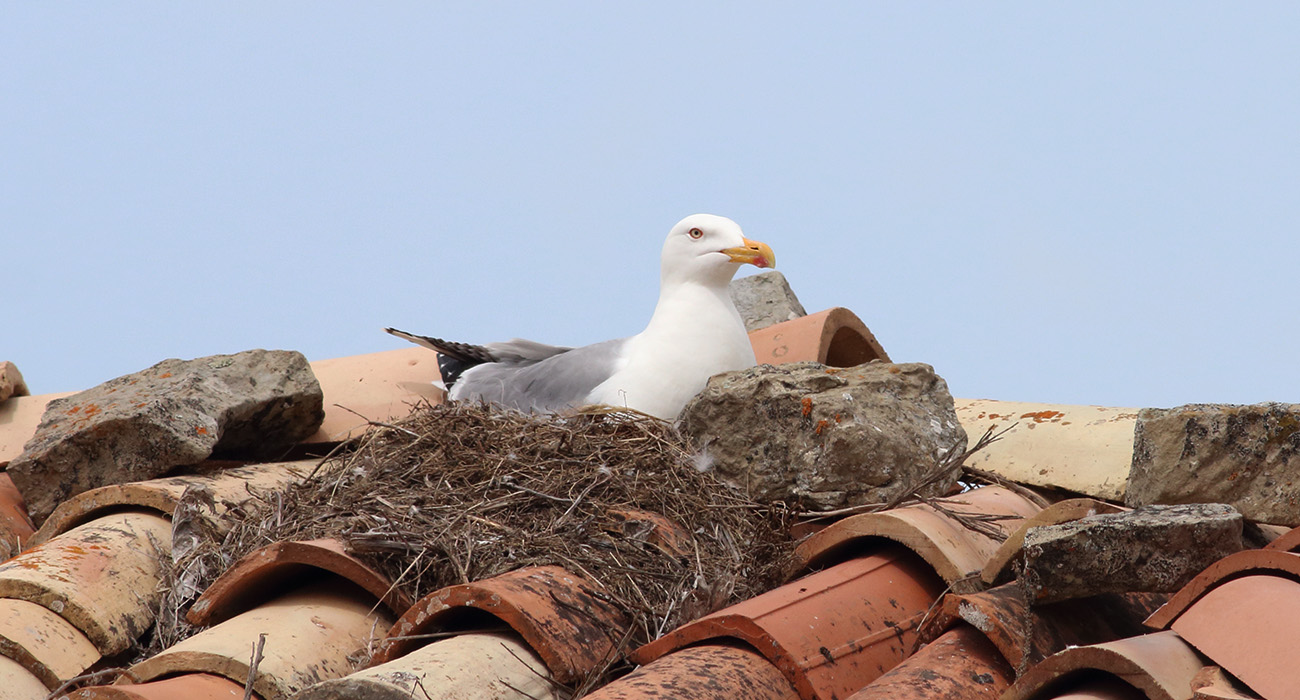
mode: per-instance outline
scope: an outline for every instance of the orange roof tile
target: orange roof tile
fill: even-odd
[[[999,539],[971,529],[952,516],[928,504],[923,503],[881,512],[856,515],[837,522],[811,536],[797,548],[804,569],[825,565],[873,539],[886,539],[901,543],[916,552],[950,584],[956,585],[980,572],[1001,543]],[[997,518],[987,523],[1004,537],[1019,526],[1022,520],[1037,513],[1040,508],[1024,497],[1004,487],[990,486],[934,501],[942,507],[956,513]]]
[[[375,656],[376,664],[390,661],[429,641],[424,635],[464,627],[452,627],[464,619],[466,612],[477,610],[492,616],[520,635],[543,660],[560,683],[573,683],[610,657],[628,623],[592,582],[556,566],[523,568],[484,580],[444,588],[417,601],[397,622],[381,643]]]
[[[713,640],[745,642],[776,665],[805,700],[842,697],[857,690],[901,661],[909,652],[922,616],[942,591],[944,585],[927,565],[907,549],[891,543],[879,546],[876,552],[837,564],[687,624],[634,652],[631,658],[643,665],[690,645]]]

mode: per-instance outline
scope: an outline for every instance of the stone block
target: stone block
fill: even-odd
[[[1132,464],[1125,501],[1129,505],[1196,503],[1224,503],[1234,505],[1248,520],[1287,526],[1300,526],[1300,404],[1265,403],[1252,405],[1193,404],[1170,409],[1145,409],[1140,412],[1136,423]]]
[[[718,375],[686,406],[681,417],[681,428],[701,452],[700,467],[714,469],[720,477],[743,488],[758,500],[781,500],[820,510],[887,501],[913,488],[949,454],[966,450],[966,435],[958,421],[946,383],[927,364],[870,363],[850,368],[832,368],[811,361],[772,366],[766,365]],[[941,495],[957,480],[956,468],[923,491],[928,495]]]
[[[233,355],[220,355],[188,361],[169,359],[142,371],[49,403],[34,436],[25,444],[23,452],[10,463],[7,470],[24,497],[35,522],[42,522],[62,500],[99,486],[156,478],[179,466],[197,463],[216,453],[267,457],[315,433],[323,418],[323,394],[305,358],[298,352],[253,350]]]
[[[1198,504],[1192,505],[1148,506],[1125,512],[1090,516],[1072,522],[1029,529],[1025,537],[1019,581],[1031,601],[1050,602],[1108,593],[1175,592],[1203,569],[1219,559],[1242,549],[1243,518],[1233,507],[1221,504]]]
[[[747,333],[778,323],[805,316],[806,312],[782,273],[775,270],[765,272],[736,279],[729,284],[729,293],[745,324]]]

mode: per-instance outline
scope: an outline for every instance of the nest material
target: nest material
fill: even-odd
[[[530,565],[555,564],[593,580],[632,623],[621,653],[699,616],[779,585],[793,554],[783,507],[758,504],[696,467],[693,451],[669,423],[621,411],[598,411],[563,417],[542,417],[471,404],[420,405],[401,423],[373,427],[344,453],[324,460],[312,477],[283,491],[260,494],[235,514],[241,519],[224,537],[196,536],[177,556],[152,647],[173,643],[189,633],[180,613],[191,599],[244,553],[276,541],[333,537],[345,541],[356,556],[385,574],[415,599],[448,585],[482,579]],[[634,512],[658,513],[681,527],[687,537],[674,542]]]

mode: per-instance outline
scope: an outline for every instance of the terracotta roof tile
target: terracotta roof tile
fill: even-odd
[[[1168,602],[1146,620],[1146,626],[1155,629],[1168,629],[1172,621],[1208,592],[1225,581],[1246,575],[1271,574],[1300,578],[1300,555],[1271,549],[1258,550],[1245,550],[1222,558],[1201,572],[1170,598]]]
[[[1147,694],[1123,681],[1112,676],[1105,676],[1098,678],[1084,679],[1067,685],[1066,689],[1060,690],[1045,689],[1033,696],[1034,700],[1150,700]]]
[[[1152,700],[1185,700],[1190,696],[1192,678],[1205,664],[1204,660],[1175,633],[1167,631],[1095,645],[1070,648],[1048,658],[1025,673],[1003,696],[1003,700],[1074,697],[1063,693],[1099,674],[1105,674],[1134,688]]]
[[[314,571],[326,571],[352,582],[385,604],[395,616],[402,614],[412,604],[408,595],[393,586],[389,579],[346,552],[344,544],[336,540],[316,540],[273,543],[254,551],[240,559],[213,582],[192,605],[187,615],[189,622],[197,626],[209,626],[228,619],[255,606],[278,592],[282,592],[293,582]]]
[[[368,595],[341,578],[329,576],[231,618],[182,641],[129,669],[143,682],[186,673],[211,673],[242,684],[248,676],[254,648],[258,646],[259,634],[267,634],[262,656],[252,688],[266,700],[280,700],[319,681],[343,676],[352,671],[349,656],[373,644],[377,636],[391,625],[393,618]]]
[[[850,696],[849,700],[996,700],[1014,680],[1014,673],[998,650],[977,630],[967,625],[961,625],[947,632],[862,689]]]
[[[1288,530],[1270,542],[1265,548],[1267,549],[1290,552],[1295,552],[1300,551],[1300,527],[1296,527]]]
[[[85,634],[58,614],[36,603],[10,598],[0,598],[0,653],[17,662],[39,679],[51,690],[56,689],[64,680],[78,676],[101,660],[101,653]]]
[[[29,516],[22,496],[7,473],[0,472],[0,557],[7,559],[28,545],[35,531],[34,526]]]
[[[369,700],[494,700],[511,697],[551,700],[561,697],[544,663],[522,639],[511,633],[468,632],[426,645],[394,660],[359,671],[343,678],[318,683],[295,696],[293,700],[353,700],[360,697]]]
[[[851,559],[691,622],[632,653],[633,661],[644,665],[692,644],[715,640],[744,642],[766,657],[783,673],[804,700],[842,697],[853,692],[902,661],[910,650],[919,621],[945,587],[927,564],[907,549],[894,544],[880,544],[874,553]]]
[[[960,399],[956,399],[957,414],[972,444],[991,427],[998,431],[1019,424],[1017,428],[973,456],[967,463],[1023,484],[1063,489],[1077,493],[1113,501],[1123,501],[1132,459],[1133,439],[1138,409]]]
[[[21,453],[26,442],[33,436],[48,403],[55,399],[71,395],[73,391],[53,394],[13,397],[0,404],[0,445],[0,465],[6,465]]]
[[[66,696],[69,700],[243,700],[245,693],[244,684],[214,675],[202,673],[194,673],[135,685],[117,686],[95,686],[74,691]],[[255,692],[251,697],[256,700],[263,700]]]
[[[57,613],[84,633],[104,656],[126,651],[153,623],[157,588],[161,573],[158,552],[169,552],[171,539],[170,522],[155,513],[129,511],[104,516],[75,528],[0,565],[0,598],[13,598],[37,603]]]
[[[800,698],[783,673],[766,658],[752,649],[741,645],[712,643],[682,649],[658,658],[587,696],[587,700],[715,700],[719,698],[743,698],[747,700],[796,700]]]
[[[4,656],[0,656],[0,679],[4,679],[0,686],[0,696],[6,700],[45,700],[53,689],[45,686],[39,678],[26,669],[16,661]]]
[[[887,353],[864,323],[848,309],[833,308],[824,311],[776,324],[751,332],[749,337],[759,364],[775,364],[804,361],[814,361],[834,367],[851,367],[877,359],[889,362]]]
[[[1021,587],[1014,582],[985,591],[968,594],[947,593],[934,614],[928,617],[920,632],[922,641],[932,640],[953,627],[968,624],[984,633],[1018,674],[1047,657],[1068,647],[1107,642],[1141,634],[1144,630],[1142,620],[1165,599],[1162,595],[1150,594],[1104,595],[1043,605],[1029,605]]]
[[[1258,696],[1243,688],[1219,667],[1215,666],[1207,666],[1197,673],[1192,682],[1193,693],[1192,700],[1260,700]]]
[[[311,367],[324,393],[325,419],[317,433],[305,442],[312,443],[335,442],[356,434],[368,427],[368,421],[385,422],[408,414],[412,404],[422,400],[432,403],[439,403],[445,394],[431,383],[440,380],[436,354],[420,346],[382,352],[312,362]]]
[[[250,498],[249,489],[277,489],[300,480],[310,473],[319,460],[288,461],[225,468],[210,475],[183,475],[101,487],[75,495],[59,505],[31,539],[31,544],[38,544],[102,514],[129,508],[155,511],[159,515],[171,517],[187,488],[204,488],[212,497],[211,514],[218,515],[226,511],[225,502],[242,503]],[[211,518],[214,525],[221,525],[221,518]]]
[[[914,551],[933,567],[945,581],[961,590],[972,590],[972,577],[980,572],[1001,544],[1000,539],[972,530],[950,515],[927,504],[917,504],[882,512],[857,515],[841,520],[809,537],[796,549],[805,569],[824,565],[875,539],[886,539],[901,543]],[[935,501],[949,511],[969,515],[1001,517],[987,523],[1004,536],[1015,530],[1022,520],[1037,513],[1040,508],[1024,497],[1006,488],[991,486]]]
[[[408,653],[428,639],[422,635],[464,628],[465,612],[477,610],[490,615],[520,635],[543,660],[560,683],[573,683],[607,659],[627,626],[621,614],[600,595],[596,586],[585,579],[554,565],[521,569],[488,579],[441,589],[417,601],[397,622],[379,646],[374,662],[384,663]]]
[[[1296,664],[1296,652],[1300,647],[1300,582],[1288,577],[1261,574],[1244,576],[1221,582],[1203,595],[1173,620],[1171,628],[1209,658],[1265,698],[1280,700],[1300,698],[1300,664]]]

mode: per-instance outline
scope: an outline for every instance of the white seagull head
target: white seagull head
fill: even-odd
[[[683,219],[674,226],[665,240],[661,258],[661,282],[665,284],[693,282],[714,286],[726,286],[742,264],[752,264],[760,268],[775,267],[775,256],[767,244],[745,238],[740,227],[731,219],[709,214],[694,214]]]

